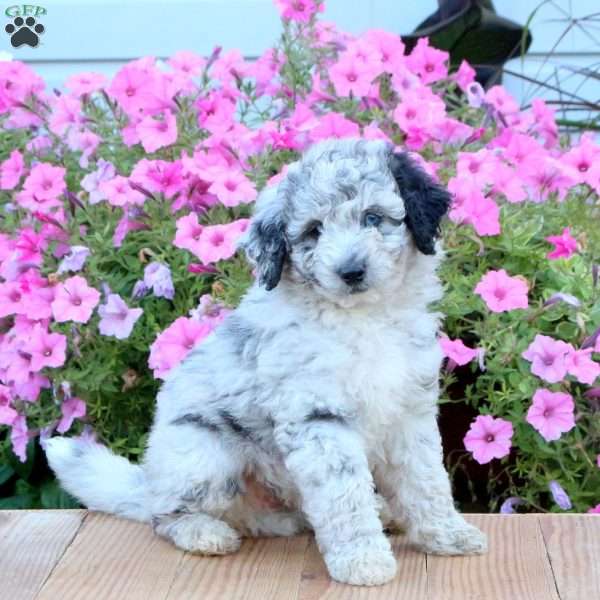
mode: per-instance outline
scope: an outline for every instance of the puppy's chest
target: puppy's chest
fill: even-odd
[[[356,404],[357,408],[363,408],[368,412],[401,412],[419,390],[437,380],[439,364],[435,334],[435,326],[429,319],[424,319],[422,323],[399,321],[357,327],[353,335],[348,335],[341,343],[347,347],[347,363],[341,376],[346,395]]]

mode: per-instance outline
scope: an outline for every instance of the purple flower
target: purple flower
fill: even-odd
[[[515,514],[515,507],[519,506],[524,504],[525,502],[522,498],[516,497],[508,497],[502,504],[500,508],[500,514]]]
[[[110,294],[107,299],[106,304],[100,305],[98,311],[101,317],[99,324],[99,330],[101,334],[108,336],[113,336],[119,339],[124,339],[128,338],[136,322],[144,311],[140,308],[129,308],[122,298],[117,294]]]
[[[148,287],[143,280],[138,280],[134,285],[132,292],[132,298],[137,299],[141,298],[148,293]]]
[[[560,485],[557,481],[553,480],[549,482],[549,488],[553,498],[555,502],[561,509],[566,510],[570,510],[572,506],[571,500],[565,491]]]
[[[581,306],[581,302],[574,296],[566,293],[559,292],[552,295],[549,299],[544,302],[544,307],[550,306],[557,303],[561,301],[574,307],[577,308]]]
[[[158,297],[164,297],[170,300],[172,300],[174,296],[174,288],[169,267],[163,264],[156,262],[152,262],[145,268],[144,275],[144,283],[147,287],[152,289],[155,296]]]
[[[98,168],[94,171],[89,173],[81,180],[81,187],[89,193],[89,204],[95,204],[107,198],[104,193],[100,191],[100,184],[115,177],[116,173],[114,166],[109,162],[99,158],[98,163]]]
[[[483,105],[485,98],[485,92],[481,85],[477,82],[473,82],[467,86],[466,91],[467,99],[470,106],[475,108],[479,108]]]
[[[70,251],[61,261],[57,270],[58,274],[70,271],[75,272],[82,269],[88,256],[90,255],[90,251],[87,247],[75,245],[71,247]]]

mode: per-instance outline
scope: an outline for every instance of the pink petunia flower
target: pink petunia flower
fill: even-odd
[[[165,110],[162,118],[158,119],[153,116],[149,115],[143,118],[136,127],[136,131],[143,147],[146,152],[154,152],[158,149],[175,143],[178,135],[176,119],[175,115],[170,110]]]
[[[355,137],[360,136],[360,130],[358,124],[335,112],[331,112],[320,118],[317,125],[310,132],[310,137],[313,142],[332,137],[336,138]]]
[[[592,359],[593,348],[573,350],[566,355],[565,363],[568,373],[572,375],[581,383],[592,385],[600,375],[600,365]]]
[[[139,64],[130,63],[121,68],[114,77],[108,89],[109,94],[118,101],[119,105],[129,114],[137,114],[152,102],[155,87],[155,83],[153,79],[149,74],[148,69],[144,68]]]
[[[156,378],[164,379],[170,370],[182,361],[185,356],[202,340],[212,332],[213,328],[208,322],[200,322],[195,319],[184,317],[179,317],[156,338],[150,349],[149,366],[154,372]]]
[[[550,383],[556,383],[564,379],[567,373],[566,359],[568,354],[573,351],[573,347],[567,343],[541,334],[537,334],[532,342],[526,350],[522,353],[522,357],[531,362],[531,372]]]
[[[197,248],[196,255],[204,264],[214,263],[220,260],[226,260],[235,254],[237,247],[237,241],[242,234],[244,230],[240,225],[246,225],[242,221],[248,222],[246,220],[239,220],[231,223],[219,225],[207,226],[203,228]]]
[[[112,336],[118,339],[125,339],[129,337],[135,324],[142,314],[144,309],[138,308],[129,308],[122,298],[117,294],[109,294],[106,303],[99,306],[98,311],[100,317],[99,326],[99,330],[102,335],[108,336]]]
[[[528,308],[528,287],[526,282],[519,277],[510,277],[504,269],[496,271],[492,270],[487,272],[475,287],[474,292],[482,297],[491,311],[498,313],[520,308],[523,309]]]
[[[352,56],[348,56],[339,60],[329,71],[329,75],[338,96],[348,96],[352,95],[359,98],[368,95],[371,88],[371,84],[374,78],[372,70],[364,63]]]
[[[243,203],[248,203],[254,201],[257,196],[256,189],[252,183],[244,174],[239,171],[233,170],[223,170],[213,181],[208,190],[211,193],[216,195],[221,203],[229,207],[233,207]]]
[[[541,388],[534,393],[532,404],[527,412],[526,421],[534,427],[542,436],[547,441],[559,440],[561,434],[569,431],[575,426],[574,413],[574,401],[570,394],[559,392],[554,392]]]
[[[27,454],[26,451],[29,440],[29,434],[25,416],[20,415],[12,422],[11,435],[11,441],[14,454],[19,458],[21,462],[26,462],[27,458]]]
[[[0,283],[0,318],[17,314],[25,314],[25,308],[23,305],[23,291],[20,284],[17,282],[9,282]]]
[[[468,86],[475,81],[476,72],[469,64],[466,60],[463,60],[460,65],[458,70],[453,76],[453,78],[456,82],[461,90],[465,92]]]
[[[49,333],[46,328],[38,324],[33,327],[31,333],[31,337],[28,341],[25,347],[27,352],[31,355],[30,366],[31,371],[36,372],[46,367],[59,367],[64,364],[66,355],[66,336],[58,333]]]
[[[445,356],[452,360],[456,365],[462,366],[467,364],[477,357],[479,352],[477,349],[469,348],[459,339],[452,340],[446,336],[442,336],[439,340],[440,345]]]
[[[0,424],[9,425],[13,423],[18,416],[17,412],[12,406],[12,396],[10,388],[4,385],[0,385]]]
[[[472,424],[464,439],[465,448],[472,453],[475,460],[481,464],[485,464],[496,458],[502,458],[510,452],[513,429],[512,423],[503,419],[494,417],[487,415],[479,415]]]
[[[587,513],[590,514],[600,514],[600,503],[596,505],[596,506],[589,509],[588,509]]]
[[[73,276],[58,285],[55,297],[51,305],[54,318],[57,322],[76,321],[74,322],[85,323],[89,320],[94,309],[98,303],[100,298],[100,293],[94,288],[88,285],[87,281],[82,276]]]
[[[24,171],[24,163],[22,154],[17,150],[13,150],[8,158],[0,164],[0,189],[5,190],[12,190],[17,186]]]
[[[578,247],[577,240],[570,235],[570,230],[567,226],[563,231],[561,235],[547,237],[545,240],[553,244],[556,248],[547,254],[547,258],[554,260],[562,258],[569,258],[577,251]]]
[[[69,397],[62,402],[61,407],[62,416],[57,426],[56,431],[59,433],[65,433],[70,429],[74,420],[85,416],[86,412],[86,405],[84,401],[76,397]]]
[[[66,172],[65,168],[56,166],[46,163],[39,163],[32,168],[30,173],[24,183],[24,191],[28,192],[35,197],[37,201],[56,200],[66,189],[65,176]]]
[[[193,52],[184,50],[175,53],[167,60],[168,64],[174,69],[190,76],[196,76],[200,74],[206,65],[207,62],[205,58]]]
[[[562,156],[561,160],[569,169],[570,174],[577,183],[586,183],[594,187],[592,168],[600,158],[600,146],[590,139],[585,136],[579,145],[573,147]]]
[[[81,152],[79,163],[80,167],[84,169],[88,168],[90,158],[95,152],[102,140],[102,138],[91,131],[87,129],[74,129],[69,132],[67,140],[68,145],[71,150]]]
[[[318,12],[322,12],[324,8],[323,2],[317,2],[317,0],[274,0],[280,12],[281,16],[284,20],[289,20],[307,24],[313,16]]]
[[[176,222],[176,234],[172,244],[179,248],[186,249],[195,254],[198,253],[201,234],[203,230],[203,226],[199,224],[197,213],[192,212],[192,213],[180,218]]]
[[[172,198],[184,188],[186,181],[183,176],[183,166],[182,161],[170,161],[142,159],[136,164],[129,177],[130,181],[141,186],[152,193],[156,192],[161,193],[168,198]]]
[[[111,205],[121,207],[128,205],[142,205],[145,201],[145,196],[140,192],[132,188],[127,177],[118,175],[110,179],[99,183],[99,189]]]
[[[420,76],[423,83],[428,84],[437,81],[446,77],[448,72],[447,63],[449,56],[447,52],[439,50],[430,46],[427,38],[420,38],[413,50],[407,59],[407,62],[412,71]]]
[[[107,83],[107,79],[103,74],[92,72],[82,72],[70,76],[65,82],[65,86],[74,96],[79,97],[83,95],[88,95],[100,90],[105,87]]]

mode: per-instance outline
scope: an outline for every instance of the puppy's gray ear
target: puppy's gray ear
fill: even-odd
[[[391,153],[389,160],[389,167],[398,187],[406,208],[406,223],[420,252],[430,255],[435,254],[435,240],[439,234],[440,222],[450,207],[451,197],[449,192],[437,183],[405,153]]]
[[[254,216],[251,222],[247,233],[241,241],[240,245],[245,251],[248,258],[256,267],[259,284],[264,286],[269,291],[276,287],[280,280],[287,255],[287,243],[285,233],[286,229],[282,211],[282,204],[277,192],[277,187],[273,186],[262,191],[257,201]]]

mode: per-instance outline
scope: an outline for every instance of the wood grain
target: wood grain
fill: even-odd
[[[233,555],[218,557],[201,557],[187,554],[182,562],[175,582],[166,599],[171,600],[247,600],[293,600],[297,598],[304,558],[309,540],[308,535],[292,538],[275,538],[244,540],[241,550]]]
[[[154,535],[149,525],[119,519],[98,513],[90,513],[76,537],[37,596],[38,600],[73,600],[77,599],[94,600],[164,600],[184,554],[165,541]]]
[[[469,515],[468,520],[485,530],[489,537],[490,553],[480,557],[428,557],[409,548],[402,537],[392,539],[399,566],[398,574],[393,582],[377,588],[360,588],[332,582],[312,537],[246,540],[237,554],[225,557],[202,557],[185,554],[154,535],[148,526],[103,515],[81,511],[0,511],[0,600],[123,600],[352,600],[590,600],[600,599],[600,517],[593,515]]]
[[[0,600],[27,600],[35,598],[40,588],[76,534],[85,516],[85,511],[63,511],[8,511],[0,512]]]
[[[360,587],[345,585],[332,581],[328,574],[323,560],[315,544],[312,540],[307,552],[300,587],[299,600],[364,600],[383,599],[426,600],[426,559],[425,555],[409,548],[404,538],[398,536],[393,538],[393,549],[398,561],[398,571],[394,580],[384,586],[372,587]]]
[[[594,515],[570,515],[540,515],[538,519],[552,568],[557,587],[561,600],[595,600],[600,598],[600,516]]]
[[[428,556],[427,561],[428,598],[439,600],[558,600],[552,572],[536,515],[467,515],[467,520],[483,530],[488,534],[489,550],[486,555],[466,557],[444,557]],[[578,600],[592,600],[582,598]]]

